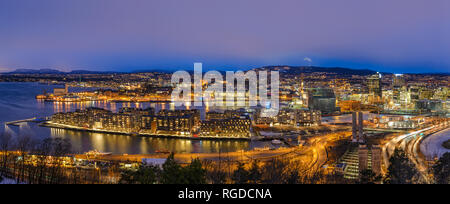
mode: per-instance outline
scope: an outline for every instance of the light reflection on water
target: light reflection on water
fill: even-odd
[[[193,140],[169,138],[156,138],[96,133],[41,127],[29,122],[27,126],[17,127],[8,127],[17,134],[25,134],[32,135],[37,141],[49,137],[58,137],[67,138],[71,140],[74,151],[80,153],[95,149],[105,152],[111,152],[119,154],[141,154],[152,153],[156,151],[173,151],[179,153],[224,152],[235,151],[243,149],[246,150],[256,147],[261,147],[269,144],[262,142],[239,141],[227,140],[220,141],[210,140]],[[157,111],[165,109],[175,110],[176,109],[172,103],[110,103],[102,101],[90,102],[45,102],[41,100],[36,100],[35,95],[42,94],[44,90],[48,93],[57,86],[34,83],[0,83],[0,123],[36,117],[46,117],[58,112],[68,112],[91,107],[97,107],[106,109],[116,112],[123,107],[134,107],[145,108],[152,107]],[[199,108],[203,118],[205,114],[205,109]],[[79,89],[71,88],[70,91],[82,91]],[[4,131],[4,125],[0,125],[0,131]],[[216,110],[223,110],[227,107],[221,107]],[[187,107],[176,108],[182,109]]]
[[[108,152],[134,154],[142,154],[153,153],[158,150],[161,151],[174,151],[178,153],[190,153],[213,152],[219,152],[219,148],[223,152],[236,151],[242,149],[250,149],[250,142],[246,141],[226,140],[221,141],[209,140],[193,140],[185,139],[163,138],[143,137],[123,135],[84,132],[53,128],[50,128],[51,137],[57,137],[68,138],[71,140],[74,147],[74,151],[79,152],[84,152],[92,149],[96,149],[103,152]]]

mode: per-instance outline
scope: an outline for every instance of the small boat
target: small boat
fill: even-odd
[[[161,154],[171,153],[171,151],[167,150],[156,150],[155,153],[163,153]]]
[[[277,145],[279,145],[283,143],[279,140],[275,139],[273,141],[272,139],[272,144]]]

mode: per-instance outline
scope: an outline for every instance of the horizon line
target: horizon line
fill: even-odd
[[[450,71],[446,72],[441,71],[431,72],[406,72],[402,73],[394,72],[379,71],[368,68],[359,68],[339,66],[326,66],[304,65],[265,65],[263,66],[259,66],[243,68],[204,68],[204,70],[228,71],[239,70],[247,71],[255,69],[270,67],[307,67],[323,69],[331,68],[356,70],[361,71],[370,71],[391,74],[450,74]],[[0,74],[8,74],[16,72],[20,70],[37,71],[48,70],[61,72],[64,74],[69,74],[73,72],[80,71],[102,73],[133,73],[158,72],[165,73],[173,71],[175,73],[176,69],[183,70],[179,68],[145,68],[139,69],[139,68],[129,71],[100,70],[95,70],[80,68],[79,69],[75,68],[69,71],[65,71],[57,68],[18,68],[14,69],[6,68],[2,69],[10,69],[9,71],[3,70],[5,71],[0,71]],[[26,72],[23,73],[26,74]]]

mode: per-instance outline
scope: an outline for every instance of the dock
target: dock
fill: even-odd
[[[29,123],[27,122],[39,123],[47,121],[47,118],[38,118],[35,117],[27,119],[12,121],[3,123],[6,125],[19,126],[20,126],[20,123]]]

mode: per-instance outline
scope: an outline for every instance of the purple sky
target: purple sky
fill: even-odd
[[[270,65],[308,65],[306,57],[312,59],[311,65],[320,66],[341,66],[353,68],[368,68],[379,71],[400,72],[450,72],[450,0],[379,0],[373,1],[349,0],[131,0],[0,0],[0,72],[20,68],[53,68],[63,70],[80,69],[130,71],[142,69],[192,69],[194,62],[203,62],[205,68],[213,69],[243,68]]]

